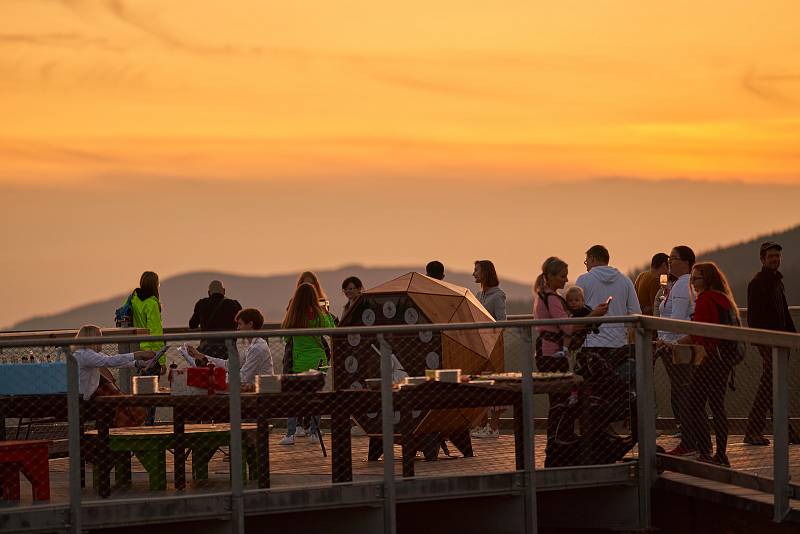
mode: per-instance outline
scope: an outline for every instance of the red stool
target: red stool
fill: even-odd
[[[2,496],[5,501],[18,501],[20,497],[20,471],[32,484],[33,501],[50,500],[49,461],[49,441],[45,440],[29,441],[0,441],[0,483],[2,483]]]

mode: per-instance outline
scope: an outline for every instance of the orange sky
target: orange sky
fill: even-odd
[[[359,263],[372,264],[421,263],[436,255],[467,270],[478,256],[495,258],[506,275],[530,281],[545,255],[561,254],[577,266],[587,245],[607,240],[621,268],[638,264],[653,251],[681,241],[701,248],[729,243],[794,224],[800,181],[800,4],[793,0],[759,3],[748,0],[655,3],[626,1],[496,2],[441,0],[303,2],[180,0],[0,0],[0,192],[3,196],[0,277],[0,299],[19,303],[0,312],[0,326],[40,313],[127,291],[143,269],[157,269],[163,276],[203,268],[260,274]],[[657,180],[700,180],[696,186],[675,185],[683,196],[679,222],[672,220],[670,192]],[[724,180],[725,203],[695,208],[713,192],[700,182]],[[608,187],[597,178],[624,177],[653,181],[652,188]],[[777,206],[747,207],[754,197],[768,202],[773,194]],[[207,255],[208,242],[226,253]]]
[[[797,37],[800,4],[792,0],[759,3],[746,0],[696,2],[568,1],[552,3],[509,0],[498,3],[454,1],[336,2],[70,0],[4,0],[0,31],[0,151],[2,180],[61,180],[90,176],[164,175],[263,178],[345,176],[426,175],[517,180],[610,176],[797,181],[800,156],[800,41]]]

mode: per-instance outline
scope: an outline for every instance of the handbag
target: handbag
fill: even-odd
[[[147,409],[142,407],[135,407],[125,406],[116,408],[113,425],[115,427],[131,427],[144,425],[147,415]],[[92,399],[99,396],[120,396],[124,395],[118,388],[110,372],[105,368],[100,368],[100,381],[97,388],[91,398]]]

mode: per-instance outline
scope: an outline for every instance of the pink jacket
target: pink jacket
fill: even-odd
[[[534,308],[533,312],[536,319],[551,319],[566,318],[571,317],[564,307],[563,301],[550,289],[546,289],[544,292],[548,300],[547,304],[537,293],[534,302]],[[575,326],[569,325],[560,325],[558,326],[538,326],[537,329],[540,333],[547,331],[555,333],[562,332],[569,337],[575,330]],[[542,339],[542,351],[544,356],[551,356],[562,349],[562,347],[553,342]]]

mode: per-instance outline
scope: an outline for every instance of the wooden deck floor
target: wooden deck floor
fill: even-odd
[[[331,478],[331,457],[324,458],[319,445],[309,443],[306,438],[298,438],[295,445],[283,446],[278,443],[282,436],[274,432],[270,438],[271,488],[282,489],[329,485]],[[464,458],[451,446],[453,457],[449,458],[440,453],[438,462],[426,462],[419,456],[414,468],[418,477],[441,477],[498,473],[514,471],[514,435],[503,435],[495,439],[473,439],[475,457]],[[771,478],[772,446],[756,447],[743,444],[740,436],[732,436],[727,450],[733,468]],[[187,488],[184,493],[228,491],[230,464],[224,461],[222,452],[218,452],[209,465],[209,480],[201,482],[191,481],[191,460],[187,458]],[[138,461],[133,460],[133,486],[128,489],[113,489],[111,498],[152,496],[179,494],[173,488],[172,455],[167,454],[168,489],[164,492],[150,492],[147,473]],[[375,481],[383,478],[383,462],[366,462],[368,438],[353,435],[353,482]],[[51,486],[51,504],[68,503],[68,458],[50,460]],[[790,446],[790,468],[793,480],[800,480],[800,446]],[[545,440],[543,435],[536,435],[536,467],[543,469]],[[29,484],[23,479],[20,506],[28,506],[32,504]],[[662,435],[657,442],[668,450],[677,444],[677,438]],[[400,447],[395,448],[395,475],[401,477]],[[83,491],[84,500],[99,500],[97,493],[88,488]],[[87,465],[87,482],[91,484],[91,468]],[[246,489],[257,489],[256,482],[249,482]],[[324,436],[330,450],[329,435]]]

